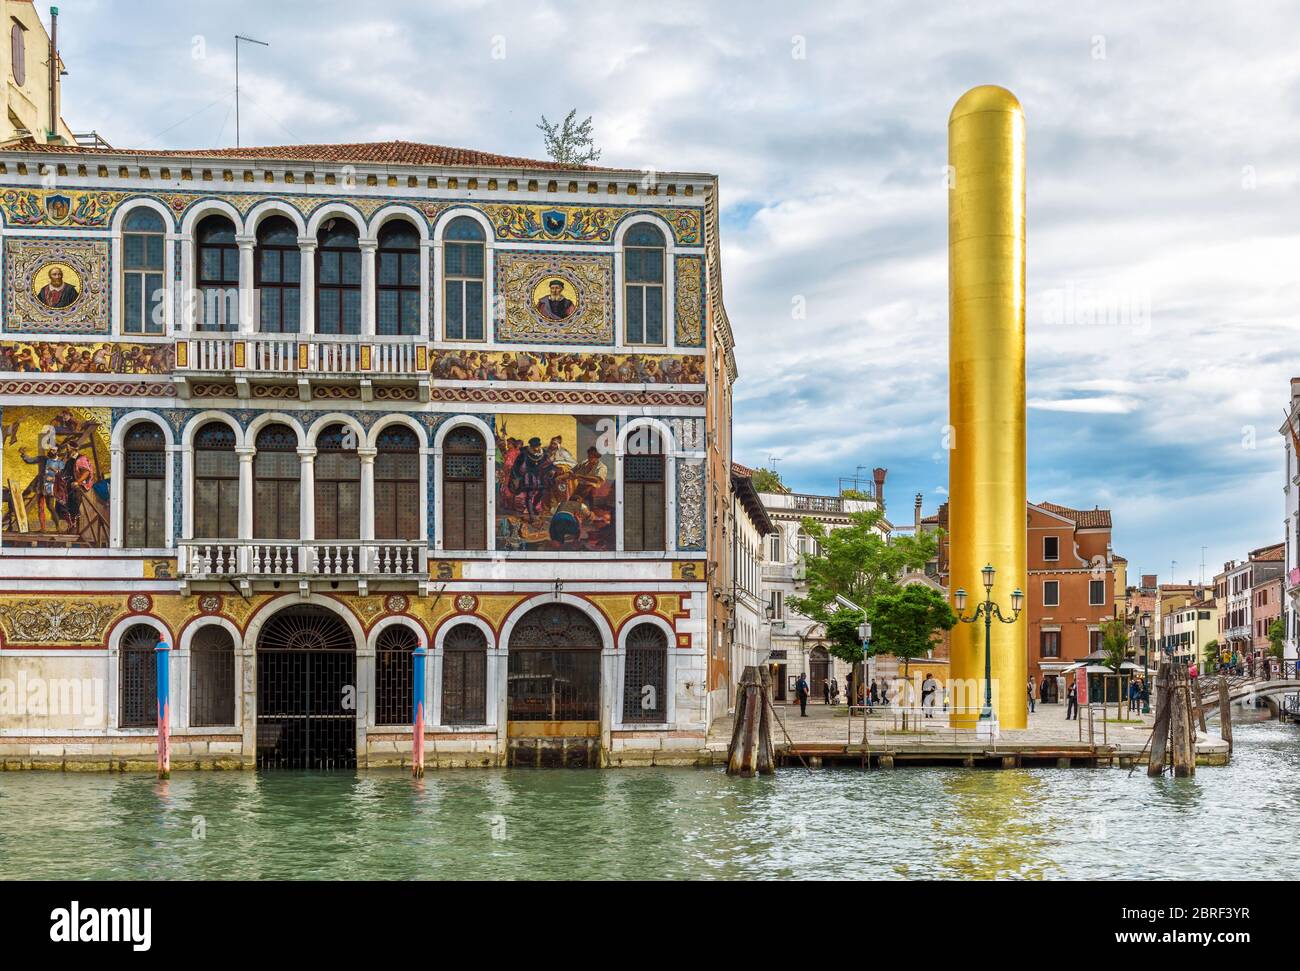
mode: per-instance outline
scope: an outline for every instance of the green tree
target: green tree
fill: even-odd
[[[927,585],[914,583],[899,589],[877,593],[868,612],[873,627],[869,650],[872,656],[891,655],[904,660],[904,681],[908,676],[909,661],[927,655],[936,645],[936,638],[941,632],[953,629],[958,619],[942,593]]]
[[[751,480],[756,492],[782,493],[786,491],[783,483],[779,475],[776,471],[764,468],[754,469]]]
[[[1277,618],[1267,627],[1267,635],[1270,645],[1268,652],[1270,657],[1275,658],[1281,661],[1284,657],[1285,626],[1282,618]]]
[[[543,132],[545,150],[553,161],[568,165],[584,165],[598,160],[602,152],[594,146],[591,115],[581,122],[576,122],[576,107],[565,116],[561,123],[553,124],[542,114],[541,121],[536,127]]]
[[[1213,674],[1217,672],[1220,664],[1220,651],[1218,639],[1213,639],[1205,644],[1203,650],[1203,661],[1205,670],[1207,674]]]
[[[1124,696],[1123,664],[1127,658],[1130,634],[1128,626],[1123,618],[1113,618],[1101,623],[1100,628],[1102,636],[1100,649],[1105,658],[1105,664],[1115,672],[1117,687],[1117,718],[1127,720],[1127,707]]]

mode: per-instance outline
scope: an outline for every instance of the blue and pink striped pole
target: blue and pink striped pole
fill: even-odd
[[[427,651],[423,644],[419,644],[413,654],[413,711],[412,766],[413,778],[422,778],[424,773],[425,670]]]
[[[169,730],[170,712],[169,667],[170,645],[165,641],[161,641],[156,645],[157,713],[157,732],[158,778],[167,780],[170,776],[170,747]]]

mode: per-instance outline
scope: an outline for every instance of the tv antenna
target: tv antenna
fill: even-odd
[[[239,45],[241,41],[269,47],[269,43],[260,41],[253,38],[234,34],[235,44],[235,103],[236,125],[236,147],[240,147],[240,117],[239,76]]]

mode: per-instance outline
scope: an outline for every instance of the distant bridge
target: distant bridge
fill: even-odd
[[[1266,680],[1262,677],[1232,676],[1227,679],[1229,703],[1250,698],[1263,700],[1274,716],[1280,715],[1283,695],[1300,693],[1300,678]],[[1200,705],[1207,717],[1217,711],[1219,706],[1218,676],[1198,678]]]

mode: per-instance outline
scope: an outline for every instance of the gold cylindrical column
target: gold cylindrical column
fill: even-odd
[[[1025,282],[1025,123],[1019,100],[1004,88],[989,85],[972,88],[954,105],[949,122],[950,428],[949,448],[949,590],[966,589],[968,615],[985,596],[980,570],[989,563],[997,570],[992,598],[1010,619],[1010,594],[1015,587],[1027,591],[1026,527]],[[1002,728],[1025,728],[1027,715],[1027,614],[1013,624],[992,623],[991,660],[994,706]],[[984,701],[984,618],[972,624],[958,624],[951,634],[951,675],[954,680],[953,704],[969,708]],[[975,728],[977,711],[953,711],[953,724]]]

